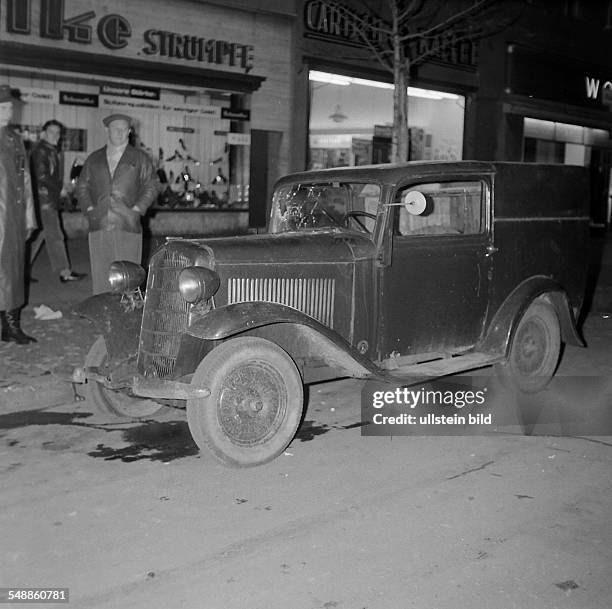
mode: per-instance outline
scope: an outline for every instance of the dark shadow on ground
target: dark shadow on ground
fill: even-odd
[[[192,438],[186,421],[172,421],[160,422],[149,420],[136,423],[114,421],[107,423],[84,421],[93,414],[89,413],[63,412],[50,412],[43,410],[17,412],[0,415],[0,430],[8,430],[32,426],[60,425],[100,430],[107,432],[117,432],[121,434],[120,447],[116,447],[103,443],[97,444],[96,449],[87,453],[90,457],[129,462],[144,460],[168,462],[180,458],[197,455],[199,451]],[[126,424],[131,426],[126,428]]]
[[[122,439],[130,445],[118,448],[99,443],[95,450],[88,453],[90,457],[101,458],[107,461],[118,460],[125,462],[131,462],[145,460],[167,462],[182,458],[199,454],[199,450],[192,439],[186,422],[178,421],[173,421],[164,423],[150,422],[127,429],[122,432]]]
[[[0,415],[0,430],[6,430],[30,426],[51,425],[71,425],[93,427],[98,427],[81,423],[77,420],[93,416],[89,413],[61,412],[50,412],[43,410],[30,410],[32,411],[16,412]]]

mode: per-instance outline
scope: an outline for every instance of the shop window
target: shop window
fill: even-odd
[[[391,148],[391,131],[393,119],[393,84],[368,80],[323,72],[310,71],[309,168],[316,169],[331,167],[362,165],[389,161]],[[451,93],[409,87],[408,122],[410,130],[409,160],[461,160],[463,153],[464,98]]]
[[[106,144],[106,133],[102,124],[103,117],[113,112],[125,112],[134,119],[133,145],[149,154],[155,166],[161,185],[159,198],[154,208],[164,210],[248,209],[250,173],[249,95],[213,90],[184,90],[157,88],[160,98],[143,100],[136,97],[115,97],[102,92],[100,86],[91,81],[68,82],[57,79],[38,79],[36,88],[32,90],[30,81],[24,77],[12,79],[11,85],[19,89],[28,100],[21,109],[18,126],[29,146],[33,146],[38,139],[42,124],[51,117],[64,124],[63,149],[64,182],[68,192],[72,191],[80,169],[90,153]],[[45,93],[51,100],[59,91],[73,93],[75,98],[86,96],[99,99],[99,106],[43,103],[27,95]],[[225,117],[230,109],[234,111],[231,120]]]
[[[526,117],[524,121],[524,150],[523,159],[528,162],[542,162],[584,166],[589,169],[591,198],[591,223],[596,226],[607,226],[612,216],[612,141],[608,130],[548,121]]]
[[[577,125],[549,121],[525,117],[524,122],[524,143],[523,160],[527,162],[536,162],[581,165],[589,166],[592,151],[599,148],[610,149],[610,135],[607,130],[585,127]]]
[[[565,160],[565,143],[526,137],[524,141],[524,161],[529,162],[551,163],[556,164],[563,164]]]

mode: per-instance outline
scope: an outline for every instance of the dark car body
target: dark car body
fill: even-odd
[[[119,296],[103,295],[85,313],[105,328],[108,353],[106,375],[90,377],[111,387],[113,362],[134,360],[132,392],[155,399],[202,399],[204,387],[192,378],[203,360],[221,344],[239,337],[254,337],[277,345],[294,362],[304,382],[340,376],[397,379],[407,383],[509,360],[515,330],[534,301],[542,301],[555,315],[563,342],[581,344],[575,323],[583,302],[587,261],[589,192],[585,168],[534,164],[471,162],[414,163],[346,168],[297,173],[282,178],[276,185],[269,234],[203,239],[169,239],[150,259],[144,308],[117,304]],[[187,303],[180,289],[181,273],[188,267],[205,268],[215,275],[215,292],[207,298]],[[119,315],[141,315],[140,337],[117,337],[110,320]],[[92,312],[106,302],[106,317]]]

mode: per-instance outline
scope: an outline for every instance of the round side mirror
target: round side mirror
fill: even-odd
[[[422,215],[428,205],[424,194],[418,191],[408,191],[402,195],[402,203],[408,212],[410,214],[416,216]]]

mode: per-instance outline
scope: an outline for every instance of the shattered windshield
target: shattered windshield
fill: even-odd
[[[270,233],[280,233],[298,231],[310,231],[320,229],[349,229],[369,233],[373,233],[381,192],[379,184],[367,183],[333,182],[319,183],[301,183],[284,185],[276,189],[273,196]]]

